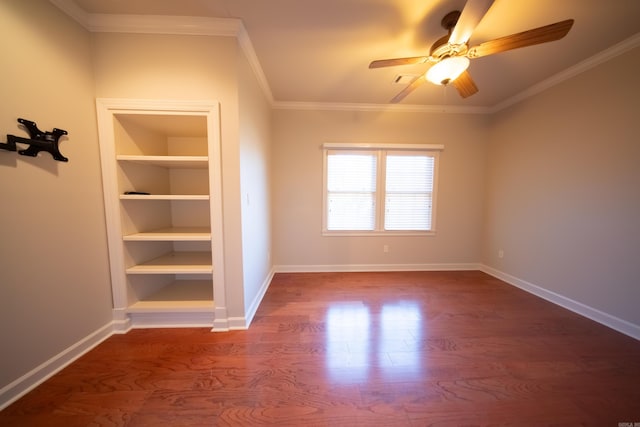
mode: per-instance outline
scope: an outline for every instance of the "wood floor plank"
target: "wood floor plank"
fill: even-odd
[[[508,285],[484,273],[470,272],[308,273],[276,274],[249,330],[215,334],[204,328],[164,329],[135,329],[124,335],[114,335],[0,413],[0,426],[269,426],[351,426],[500,425],[537,426],[611,425],[640,421],[640,342]]]

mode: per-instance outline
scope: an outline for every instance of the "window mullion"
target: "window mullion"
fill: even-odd
[[[378,150],[378,158],[377,181],[376,204],[377,208],[376,213],[376,231],[384,231],[385,196],[386,190],[385,186],[386,180],[385,181],[386,173],[386,150]]]

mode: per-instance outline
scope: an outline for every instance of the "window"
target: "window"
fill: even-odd
[[[433,234],[435,227],[435,216],[436,184],[438,155],[443,146],[425,145],[388,145],[324,144],[324,198],[323,231],[327,234],[369,234],[388,233]]]

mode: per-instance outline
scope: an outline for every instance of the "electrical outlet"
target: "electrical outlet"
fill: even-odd
[[[503,249],[499,249],[498,252],[498,258],[502,259],[504,256],[504,251]]]
[[[383,252],[385,253],[389,253],[389,246],[387,245],[383,245]]]

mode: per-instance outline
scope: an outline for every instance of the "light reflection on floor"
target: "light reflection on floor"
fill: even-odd
[[[368,380],[373,374],[391,379],[401,376],[414,378],[422,373],[423,368],[420,358],[419,343],[422,336],[422,315],[419,305],[412,301],[400,301],[384,304],[376,309],[370,307],[359,301],[337,303],[328,308],[326,316],[327,370],[333,381],[344,383],[357,383]]]

